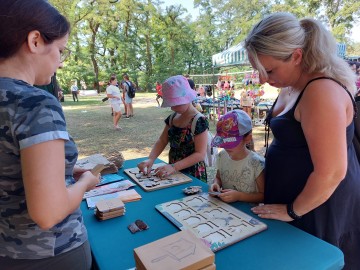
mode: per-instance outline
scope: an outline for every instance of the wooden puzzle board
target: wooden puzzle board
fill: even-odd
[[[164,179],[160,179],[159,177],[155,176],[154,171],[156,168],[167,164],[165,163],[159,163],[153,165],[152,170],[149,176],[143,175],[137,167],[124,170],[125,173],[143,189],[146,191],[152,191],[173,186],[182,184],[192,182],[191,178],[180,172],[177,172]]]
[[[216,198],[209,196],[206,192],[198,195],[193,195],[154,206],[160,212],[181,230],[190,230],[196,235],[204,240],[214,252],[267,229],[267,225],[262,222],[227,204]]]

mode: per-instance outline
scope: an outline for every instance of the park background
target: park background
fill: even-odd
[[[170,76],[180,74],[190,74],[197,84],[201,78],[201,83],[210,84],[216,83],[218,77],[213,74],[237,74],[230,77],[236,84],[235,92],[237,96],[245,79],[244,71],[251,71],[251,67],[247,65],[213,68],[212,56],[242,42],[253,25],[263,17],[273,12],[280,11],[293,12],[298,18],[311,17],[321,20],[334,35],[338,43],[346,44],[346,57],[360,56],[360,38],[356,38],[359,27],[360,2],[356,0],[330,1],[296,0],[273,1],[209,0],[168,0],[164,1],[154,0],[50,0],[70,21],[72,28],[68,44],[71,54],[57,74],[57,80],[66,95],[74,79],[78,84],[79,89],[93,89],[99,93],[94,96],[80,96],[80,103],[74,103],[70,96],[66,96],[63,105],[69,130],[78,145],[80,157],[98,153],[109,155],[114,151],[123,153],[125,159],[129,159],[147,156],[163,128],[165,118],[171,113],[170,109],[157,109],[155,99],[155,82],[164,80]],[[124,129],[120,132],[113,130],[109,103],[101,101],[109,78],[114,73],[120,76],[126,73],[138,86],[138,91],[134,100],[135,116],[129,120],[121,119],[120,124]],[[254,126],[255,151],[264,153],[264,126]],[[216,121],[210,121],[210,129],[214,134]],[[167,150],[159,157],[167,162]],[[203,74],[208,76],[194,76]]]
[[[359,30],[360,0],[293,0],[273,1],[263,0],[257,1],[227,0],[223,1],[215,0],[163,0],[50,0],[69,20],[72,26],[68,47],[73,52],[65,62],[63,69],[59,70],[57,78],[63,90],[68,92],[72,80],[77,80],[79,88],[84,87],[79,83],[84,81],[87,89],[95,89],[103,92],[110,75],[114,73],[120,76],[126,72],[138,86],[140,91],[149,92],[153,90],[156,81],[163,81],[170,76],[180,74],[203,74],[224,73],[247,70],[249,66],[217,68],[215,71],[212,66],[212,55],[223,51],[243,41],[253,25],[263,17],[273,12],[280,11],[293,12],[298,18],[311,17],[321,20],[334,35],[338,43],[346,44],[346,57],[360,56],[360,35]],[[206,83],[212,83],[218,78],[214,76]],[[235,81],[240,81],[244,78],[235,76]]]

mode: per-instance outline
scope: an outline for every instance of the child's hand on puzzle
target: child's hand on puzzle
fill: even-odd
[[[218,183],[215,183],[211,185],[208,193],[211,196],[216,197],[220,195],[221,193],[221,191],[222,189]]]
[[[167,165],[162,166],[155,169],[155,172],[158,177],[162,178],[166,178],[177,171],[175,169],[171,164],[167,164]]]
[[[227,203],[235,202],[239,200],[239,192],[235,190],[231,189],[224,189],[218,196],[221,200]]]
[[[150,175],[153,163],[155,163],[152,160],[148,159],[138,164],[137,166],[139,169],[139,171],[145,175]]]

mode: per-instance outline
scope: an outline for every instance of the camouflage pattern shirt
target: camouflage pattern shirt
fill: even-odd
[[[77,159],[78,154],[75,144],[69,137],[66,127],[65,118],[60,104],[55,97],[43,90],[34,87],[22,81],[6,78],[0,78],[0,256],[6,256],[17,259],[38,259],[50,257],[69,251],[83,244],[87,239],[87,232],[83,222],[82,214],[79,208],[54,227],[48,230],[41,230],[29,216],[26,203],[20,158],[20,150],[42,142],[60,139],[65,140],[65,171],[64,181],[71,182],[72,171]]]

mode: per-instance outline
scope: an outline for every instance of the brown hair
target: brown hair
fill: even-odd
[[[51,5],[47,1],[41,0],[1,0],[0,3],[0,58],[8,58],[16,54],[22,45],[26,42],[29,32],[36,30],[38,30],[46,44],[50,44],[54,41],[63,37],[70,32],[70,25],[66,18],[62,15]]]

